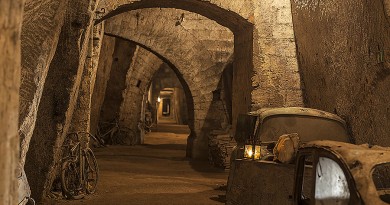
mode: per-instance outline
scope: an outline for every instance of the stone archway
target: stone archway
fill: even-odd
[[[207,159],[208,152],[207,133],[213,129],[218,129],[226,120],[221,103],[215,103],[220,99],[214,99],[213,92],[218,89],[222,73],[233,52],[233,35],[229,30],[206,18],[182,10],[172,9],[143,9],[142,11],[145,16],[145,20],[137,20],[144,17],[136,11],[132,11],[113,17],[105,22],[105,34],[131,40],[137,42],[150,50],[154,50],[162,57],[176,66],[172,66],[181,80],[192,93],[191,98],[194,105],[190,115],[190,129],[193,131],[188,143],[189,149],[188,155],[197,158]],[[198,31],[189,32],[190,29],[185,29],[186,25],[184,21],[183,28],[175,25],[174,19],[166,19],[166,16],[185,16],[189,22],[193,17],[202,22],[207,22],[206,26],[217,29],[214,33],[217,33],[213,40],[196,36]],[[211,44],[214,40],[222,43],[220,50],[208,48],[207,44]],[[169,22],[162,27],[160,26],[153,27],[148,25],[159,25],[165,22]],[[191,151],[193,142],[196,148]],[[138,22],[138,26],[131,27]]]
[[[254,43],[253,38],[254,36],[253,25],[250,21],[254,12],[252,9],[250,2],[241,2],[236,4],[228,3],[231,1],[215,0],[208,2],[197,0],[186,0],[182,1],[172,0],[158,0],[160,1],[148,0],[135,1],[133,0],[126,0],[122,1],[111,2],[107,1],[101,1],[97,9],[106,12],[96,23],[106,20],[123,13],[134,10],[149,8],[173,8],[180,9],[199,14],[207,18],[215,21],[219,24],[231,30],[234,34],[234,51],[235,55],[233,84],[237,86],[233,86],[233,104],[235,105],[233,111],[233,118],[234,120],[239,113],[245,113],[251,110],[252,102],[252,95],[251,97],[252,87],[251,79],[253,76],[253,47]],[[247,9],[239,9],[245,7],[246,5]],[[232,125],[236,125],[234,121]]]
[[[139,55],[150,55],[145,57],[149,60],[155,58],[159,59],[161,63],[165,63],[173,70],[180,82],[183,88],[186,100],[188,112],[188,125],[191,131],[191,134],[188,139],[187,148],[187,156],[190,157],[192,156],[193,144],[197,134],[195,126],[195,106],[193,96],[194,89],[190,89],[190,86],[184,77],[180,70],[171,60],[152,49],[145,45],[135,41],[127,39],[125,39],[140,47],[141,51],[137,51],[143,53]],[[127,81],[132,81],[134,69],[137,69],[137,73],[142,73],[142,85],[140,89],[143,89],[143,94],[145,94],[147,85],[150,85],[152,78],[157,71],[160,66],[158,66],[151,69],[145,70],[139,68],[135,68],[131,67],[130,68],[127,74],[128,78]],[[132,111],[126,111],[126,106],[120,109],[124,112],[134,112]],[[124,38],[119,36],[109,35],[117,38],[124,39]],[[129,86],[133,85],[134,88],[135,84],[131,82],[128,82]],[[141,107],[141,100],[137,106]],[[127,90],[135,89],[127,87]],[[126,103],[125,100],[122,105]],[[197,106],[201,106],[198,103]],[[137,59],[134,60],[136,63]],[[133,130],[135,128],[131,127]]]

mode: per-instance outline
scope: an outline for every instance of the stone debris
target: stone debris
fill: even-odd
[[[230,167],[230,160],[233,149],[236,145],[236,143],[233,137],[226,131],[218,130],[213,130],[209,135],[209,159],[211,163],[215,165],[213,166],[219,167],[225,169],[229,169]]]

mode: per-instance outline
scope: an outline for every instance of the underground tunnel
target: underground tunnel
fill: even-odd
[[[0,144],[0,204],[270,204],[353,204],[390,204],[390,176],[390,103],[390,0],[309,1],[305,0],[208,0],[1,0],[0,5],[0,65],[1,93],[0,120],[2,140]]]

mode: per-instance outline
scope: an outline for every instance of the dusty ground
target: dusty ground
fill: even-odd
[[[227,176],[227,172],[222,171],[214,168],[206,162],[192,161],[185,158],[186,138],[187,134],[178,134],[158,132],[152,132],[145,137],[145,145],[128,147],[122,146],[113,146],[106,148],[100,148],[95,150],[100,169],[100,176],[97,193],[79,201],[57,201],[53,204],[64,204],[68,205],[75,204],[108,204],[132,204],[136,205],[155,204],[179,205],[196,204],[202,205],[213,204],[224,204],[220,201],[224,199],[225,191],[220,190],[220,187],[226,184]]]

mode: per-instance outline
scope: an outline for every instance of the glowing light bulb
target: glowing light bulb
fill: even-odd
[[[248,151],[248,156],[251,157],[252,157],[253,153],[253,151],[251,150]]]

